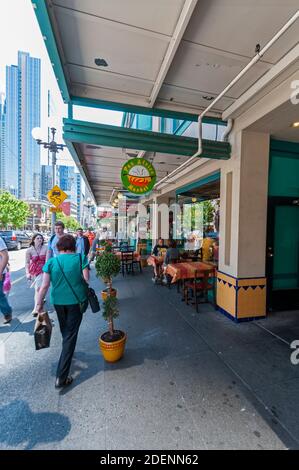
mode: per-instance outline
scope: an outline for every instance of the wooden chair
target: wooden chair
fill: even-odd
[[[189,295],[190,291],[191,291],[196,311],[198,312],[198,306],[200,297],[203,297],[205,302],[208,302],[208,292],[213,290],[213,304],[215,305],[216,301],[215,296],[215,287],[214,278],[212,278],[210,272],[197,272],[196,270],[194,279],[185,281],[183,287],[183,294],[185,302],[189,305],[190,298]],[[213,279],[213,283],[208,282],[211,279]]]
[[[134,265],[138,265],[139,267],[140,273],[142,272],[141,259],[137,260],[137,258],[136,260],[133,252],[133,268],[134,266]]]
[[[129,252],[121,251],[121,269],[123,277],[126,270],[127,275],[130,271],[133,275],[134,273],[134,262],[133,264],[134,258],[134,252],[130,251]]]

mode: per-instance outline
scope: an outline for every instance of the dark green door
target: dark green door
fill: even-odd
[[[269,208],[268,239],[267,265],[268,289],[268,304],[270,308],[279,310],[294,309],[299,308],[299,200],[288,198],[270,198]]]

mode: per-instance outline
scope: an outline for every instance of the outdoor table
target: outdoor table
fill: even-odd
[[[179,280],[194,279],[194,277],[203,277],[208,275],[215,270],[215,266],[202,262],[180,262],[182,263],[170,264],[166,267],[166,274],[169,274],[172,278],[172,284]]]

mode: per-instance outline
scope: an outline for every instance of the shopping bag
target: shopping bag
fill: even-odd
[[[51,321],[47,312],[43,312],[37,315],[34,331],[35,346],[36,350],[39,350],[44,348],[48,348],[50,345],[51,336],[52,330],[52,325]]]
[[[6,294],[6,295],[10,292],[11,288],[11,280],[10,273],[8,272],[6,272],[4,276],[3,289],[4,294]]]

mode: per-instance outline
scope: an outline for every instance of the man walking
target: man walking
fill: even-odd
[[[76,252],[81,254],[82,258],[85,254],[85,256],[88,256],[89,251],[90,247],[89,241],[87,236],[83,235],[83,230],[82,228],[78,228],[77,230],[76,243]]]
[[[51,258],[54,257],[58,256],[58,251],[56,247],[57,243],[59,240],[64,234],[64,229],[65,227],[62,221],[57,221],[55,224],[54,231],[55,229],[55,234],[51,236],[51,237],[48,244],[48,248],[46,261]]]
[[[9,259],[7,247],[3,239],[0,236],[0,309],[4,316],[4,324],[10,323],[12,319],[12,309],[8,302],[7,298],[3,291],[3,285],[6,273],[6,269]]]

